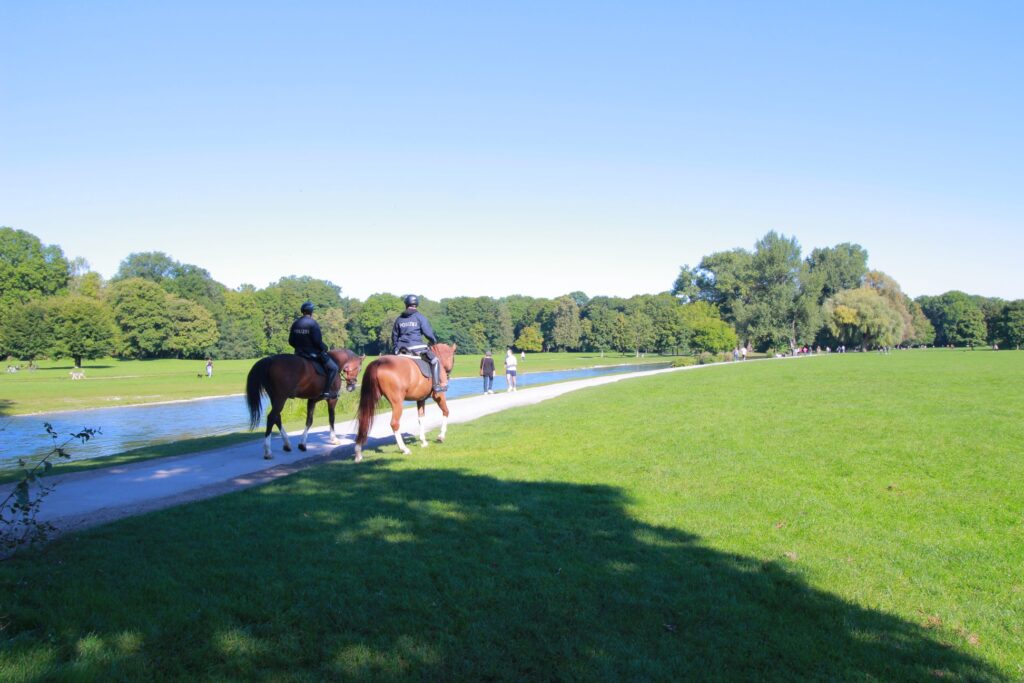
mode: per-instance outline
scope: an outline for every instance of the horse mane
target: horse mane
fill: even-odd
[[[454,360],[455,352],[457,348],[457,344],[450,345],[443,343],[438,343],[433,346],[434,351],[438,356],[446,372],[451,372],[454,365]]]

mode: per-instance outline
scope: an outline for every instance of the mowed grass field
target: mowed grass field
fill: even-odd
[[[149,403],[244,393],[246,376],[256,359],[215,361],[213,378],[205,377],[205,361],[168,359],[135,361],[100,359],[83,363],[86,380],[71,380],[72,364],[68,361],[40,361],[38,370],[0,374],[0,416]],[[518,369],[522,373],[636,363],[667,362],[672,358],[653,355],[637,358],[630,354],[562,353],[527,354]],[[454,377],[477,376],[482,355],[456,356]],[[503,354],[495,357],[497,372],[503,374]],[[376,357],[365,358],[364,366]]]
[[[267,486],[107,525],[0,562],[0,680],[623,680],[799,680],[1024,680],[1024,352],[909,351],[728,364],[625,381],[451,427],[448,441],[400,458],[392,445],[369,453],[366,463],[339,462],[307,470]]]

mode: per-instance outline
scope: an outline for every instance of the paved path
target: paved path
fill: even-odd
[[[57,485],[41,505],[37,520],[52,522],[60,532],[84,528],[128,516],[205,498],[264,483],[325,461],[353,458],[355,423],[350,421],[338,424],[339,445],[332,446],[328,441],[327,427],[311,430],[306,452],[283,453],[280,437],[273,437],[274,461],[263,460],[262,437],[256,437],[250,442],[203,452],[162,458],[47,478],[46,482]],[[692,366],[612,375],[565,382],[506,393],[476,396],[451,401],[449,424],[456,424],[511,408],[533,404],[580,389],[646,376],[710,366]],[[390,410],[383,410],[375,418],[368,447],[380,446],[398,453],[390,428]],[[405,410],[402,419],[402,431],[407,434],[418,434],[415,410]],[[428,431],[439,427],[441,414],[432,402],[428,405],[424,422]],[[12,485],[0,486],[0,501],[11,491]],[[376,453],[364,451],[364,459],[372,460]],[[448,437],[459,439],[457,430]],[[410,443],[415,454],[419,445]],[[299,441],[292,436],[294,449]]]

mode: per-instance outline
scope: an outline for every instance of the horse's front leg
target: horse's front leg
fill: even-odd
[[[438,442],[443,443],[445,440],[449,414],[449,410],[447,405],[446,396],[443,392],[437,396],[436,401],[440,408],[442,413],[440,432],[437,438]]]
[[[401,398],[398,398],[393,400],[389,397],[392,407],[392,418],[390,424],[397,444],[401,452],[405,455],[410,455],[411,451],[405,446],[404,440],[400,432],[400,424],[403,407]]]
[[[307,412],[305,426],[301,440],[298,446],[299,450],[305,452],[307,449],[307,437],[312,424],[316,400],[310,398],[307,402]]]
[[[327,401],[330,431],[330,438],[329,440],[332,445],[337,445],[339,441],[336,434],[335,427],[335,412],[337,399],[330,399]]]
[[[425,413],[425,400],[417,401],[417,415],[419,431],[419,436],[421,447],[427,447],[429,444],[425,435],[424,419]]]

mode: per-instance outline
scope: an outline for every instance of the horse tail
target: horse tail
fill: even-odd
[[[361,446],[366,443],[376,410],[377,405],[381,398],[381,391],[378,381],[378,373],[379,361],[373,361],[367,368],[363,376],[357,420],[358,420],[358,429],[356,443]]]
[[[246,384],[246,398],[250,419],[249,429],[254,430],[261,421],[262,413],[261,399],[265,382],[267,378],[270,358],[263,358],[255,363],[248,374]]]

